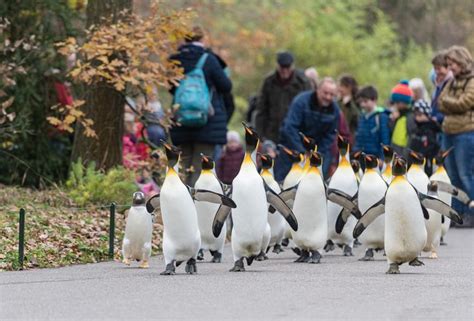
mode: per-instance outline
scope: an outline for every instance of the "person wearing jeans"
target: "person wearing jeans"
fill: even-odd
[[[441,111],[445,116],[442,128],[445,134],[443,138],[443,149],[454,148],[446,160],[446,168],[453,184],[462,189],[468,194],[471,199],[474,199],[474,85],[474,80],[473,61],[470,53],[466,48],[458,46],[451,46],[446,53],[446,60],[448,67],[452,72],[454,78],[448,82],[439,97],[438,103]],[[474,227],[474,211],[461,204],[456,200],[453,200],[453,206],[456,210],[464,215],[464,226],[469,227]]]

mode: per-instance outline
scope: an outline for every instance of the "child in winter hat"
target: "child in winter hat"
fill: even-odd
[[[413,113],[410,109],[413,97],[413,91],[410,89],[408,80],[402,80],[392,89],[390,99],[392,106],[392,112],[390,116],[391,121],[392,133],[391,144],[397,154],[407,157],[408,155],[408,151],[407,147],[409,146],[410,135],[414,132],[416,126]]]

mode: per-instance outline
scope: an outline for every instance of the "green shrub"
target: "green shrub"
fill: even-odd
[[[122,167],[117,167],[110,170],[106,173],[95,169],[95,163],[91,162],[85,167],[80,159],[76,163],[72,163],[69,178],[66,182],[67,192],[70,198],[79,206],[85,206],[91,204],[108,204],[112,202],[119,204],[129,204],[133,193],[138,190],[135,180],[135,173]]]

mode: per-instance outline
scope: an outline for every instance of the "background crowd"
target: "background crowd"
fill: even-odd
[[[388,101],[380,101],[376,83],[361,86],[353,76],[345,74],[335,78],[327,76],[321,78],[314,66],[304,70],[296,68],[295,57],[288,51],[279,52],[276,56],[276,69],[263,79],[259,94],[249,99],[247,121],[258,130],[262,140],[261,149],[275,157],[275,178],[281,182],[291,168],[291,162],[286,153],[279,153],[278,143],[299,152],[304,152],[299,133],[301,132],[315,140],[319,151],[324,156],[323,169],[325,177],[330,177],[338,162],[336,142],[336,131],[351,142],[353,152],[360,151],[383,158],[382,144],[391,145],[397,154],[407,156],[410,150],[422,153],[427,159],[425,170],[429,176],[433,170],[432,160],[440,150],[452,149],[445,164],[453,184],[461,188],[474,198],[474,88],[472,55],[465,47],[453,46],[436,54],[432,60],[432,71],[426,71],[435,89],[430,96],[422,79],[402,80],[393,86]],[[233,111],[232,85],[226,63],[218,56],[205,46],[204,35],[200,27],[194,27],[192,34],[171,58],[180,62],[186,74],[194,69],[201,56],[205,53],[209,54],[203,67],[206,82],[211,92],[213,113],[203,127],[174,126],[170,131],[170,140],[183,150],[183,164],[186,171],[186,182],[192,186],[199,175],[200,153],[215,157],[216,162],[216,173],[223,182],[229,184],[237,174],[244,154],[241,138],[237,132],[226,130]],[[139,123],[133,124],[133,116],[131,113],[125,121],[132,121],[124,138],[124,154],[125,166],[133,166],[133,159],[140,159],[140,143],[132,144],[142,133]],[[164,130],[157,128],[147,128],[149,139],[158,146],[160,139],[167,139]],[[159,120],[161,108],[155,96],[148,104],[152,104],[150,110]],[[460,212],[468,214],[469,210],[457,203],[453,204]],[[467,225],[474,224],[467,219]]]

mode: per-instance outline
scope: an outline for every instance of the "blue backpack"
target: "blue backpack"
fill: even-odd
[[[208,53],[204,53],[199,60],[195,68],[185,75],[184,79],[181,80],[179,85],[176,90],[173,103],[179,105],[177,112],[177,121],[184,126],[191,127],[203,127],[208,121],[209,110],[211,103],[211,98],[208,86],[207,86],[203,70],[204,64],[208,56]]]

